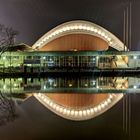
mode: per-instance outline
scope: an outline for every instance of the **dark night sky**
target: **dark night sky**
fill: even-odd
[[[87,20],[98,24],[102,26],[107,29],[121,39],[123,35],[122,31],[123,27],[122,22],[123,24],[123,11],[126,4],[128,0],[69,0],[71,1],[65,0],[0,0],[0,23],[4,24],[7,26],[11,26],[16,30],[20,32],[20,33],[17,38],[17,41],[25,43],[31,45],[35,43],[35,41],[48,31],[54,27],[64,22],[78,19]],[[140,33],[139,29],[140,21],[139,15],[140,9],[140,2],[139,0],[135,0],[134,2],[133,0],[132,12],[133,10],[132,17],[132,41],[133,49],[137,49],[140,45],[140,38],[139,40]]]

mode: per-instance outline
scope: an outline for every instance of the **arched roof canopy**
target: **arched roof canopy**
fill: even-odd
[[[33,46],[34,49],[39,49],[39,50],[45,46],[52,41],[53,41],[58,38],[69,35],[74,34],[86,34],[94,36],[104,40],[104,41],[108,43],[108,46],[110,46],[115,49],[119,51],[123,51],[124,49],[124,45],[118,38],[108,31],[100,26],[90,22],[86,21],[76,20],[78,21],[73,21],[67,22],[58,26],[54,28],[48,32],[37,41]],[[111,94],[102,102],[97,105],[88,107],[86,108],[77,109],[71,108],[67,108],[60,104],[58,104],[50,98],[49,97],[44,95],[45,94],[34,94],[34,95],[42,104],[53,112],[64,118],[72,120],[76,120],[80,121],[81,120],[85,120],[93,118],[101,114],[106,111],[119,101],[123,96],[123,94],[117,94],[119,95],[112,94],[111,96]]]
[[[102,27],[93,23],[87,21],[77,20],[76,21],[72,21],[64,23],[54,28],[41,37],[33,46],[33,49],[39,49],[43,47],[48,43],[53,40],[59,38],[59,37],[71,34],[87,34],[95,36],[101,38],[107,42],[109,46],[110,46],[120,51],[123,51],[124,49],[124,44],[114,35]]]

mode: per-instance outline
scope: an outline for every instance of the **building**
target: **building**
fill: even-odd
[[[140,62],[139,57],[139,52],[124,52],[124,50],[127,50],[127,47],[115,36],[111,33],[105,29],[93,23],[85,21],[71,21],[58,26],[48,32],[37,41],[33,46],[33,51],[27,52],[10,52],[7,54],[5,53],[1,58],[1,72],[6,73],[12,72],[12,70],[27,72],[43,72],[49,69],[52,71],[55,67],[56,71],[60,68],[70,68],[71,71],[73,67],[74,68],[81,68],[94,70],[93,69],[99,70],[102,69],[134,69],[139,70]],[[39,102],[52,111],[62,117],[73,120],[85,120],[93,118],[101,114],[109,109],[120,100],[124,96],[121,93],[116,95],[112,93],[108,94],[88,94],[73,92],[73,94],[66,93],[60,94],[59,90],[54,92],[55,93],[37,94],[35,93],[34,95]],[[112,52],[108,51],[111,47],[112,48],[117,51]],[[118,80],[117,84],[118,83],[122,80]],[[8,58],[10,62],[6,61]],[[123,52],[118,52],[122,50]],[[99,80],[102,81],[102,79]],[[69,85],[72,86],[72,84]]]
[[[105,70],[114,70],[114,69],[119,70],[123,70],[127,71],[128,70],[133,72],[135,70],[139,71],[140,65],[140,53],[135,51],[131,52],[127,52],[121,51],[122,52],[112,51],[25,51],[23,52],[6,52],[1,55],[0,62],[0,69],[2,73],[23,73],[27,74],[30,73],[61,72],[90,72],[88,71],[93,72],[95,73],[101,70],[104,70],[103,72],[105,72]]]

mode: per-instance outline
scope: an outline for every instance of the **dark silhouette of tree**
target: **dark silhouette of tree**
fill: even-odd
[[[11,96],[8,95],[10,94],[2,93],[0,91],[0,125],[3,125],[10,121],[13,121],[16,117],[15,105],[14,101],[13,101]]]
[[[0,54],[1,54],[7,50],[8,50],[8,48],[14,45],[15,41],[14,42],[16,35],[19,33],[16,31],[12,29],[14,28],[9,27],[5,27],[4,25],[0,24]]]
[[[14,120],[16,115],[15,110],[15,104],[13,100],[12,101],[12,97],[11,94],[3,93],[0,90],[0,125],[2,125],[10,121]],[[14,42],[16,35],[19,33],[16,31],[12,29],[14,28],[8,27],[3,26],[5,25],[0,24],[0,57],[5,51],[10,50],[9,47],[12,47],[14,45],[15,41]],[[11,57],[10,60],[11,62]]]

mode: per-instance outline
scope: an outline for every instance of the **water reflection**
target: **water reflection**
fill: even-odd
[[[140,77],[91,77],[93,76],[72,77],[68,76],[64,77],[57,77],[35,78],[1,78],[0,81],[0,91],[3,93],[10,93],[14,94],[21,93],[53,93],[57,92],[62,93],[108,93],[139,93],[140,91]],[[24,95],[21,96],[24,97]]]
[[[0,126],[6,124],[8,124],[6,123],[12,121],[17,117],[16,113],[14,100],[12,99],[10,94],[5,94],[0,92]]]
[[[70,76],[50,76],[43,78],[39,77],[35,77],[29,78],[30,77],[18,78],[0,78],[0,90],[1,94],[0,103],[0,124],[4,123],[15,118],[15,105],[21,102],[24,102],[27,97],[34,97],[41,103],[55,113],[65,118],[75,120],[85,120],[96,116],[101,114],[105,111],[110,108],[122,98],[124,95],[119,93],[140,93],[140,77],[123,77],[117,76],[113,77],[109,76],[108,77],[100,76],[74,76],[76,77]]]

